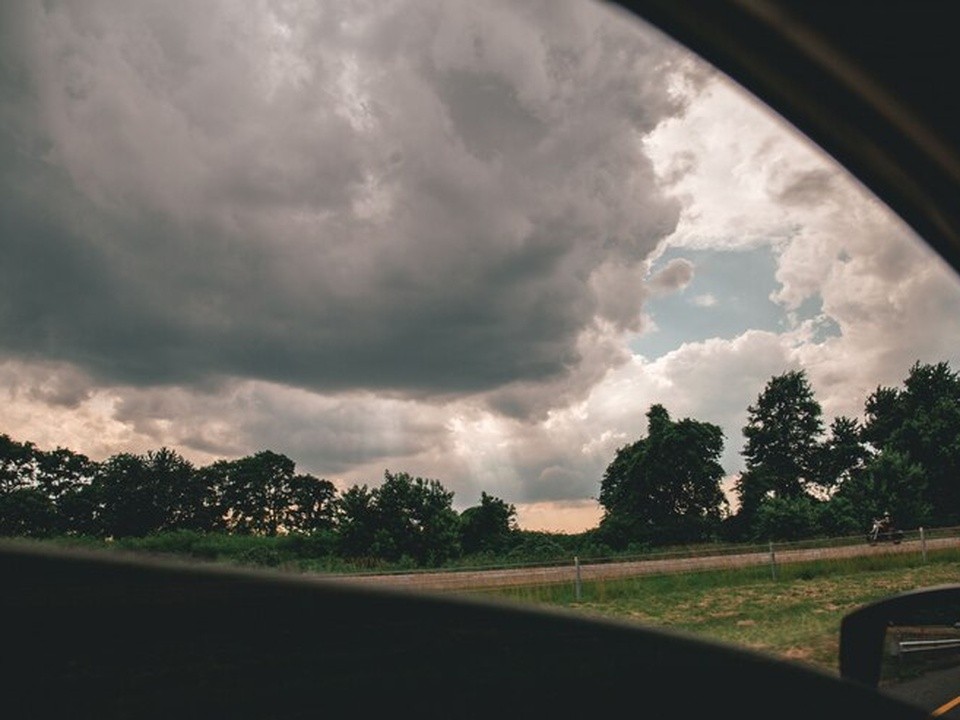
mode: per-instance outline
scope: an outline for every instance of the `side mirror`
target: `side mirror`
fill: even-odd
[[[960,665],[960,585],[944,585],[902,593],[865,606],[846,615],[841,622],[839,668],[841,677],[866,685],[908,701],[919,699],[926,691],[930,676]]]

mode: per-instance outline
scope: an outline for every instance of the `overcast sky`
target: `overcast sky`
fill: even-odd
[[[13,0],[0,7],[0,432],[47,449],[64,446],[95,458],[170,446],[198,465],[270,449],[340,486],[379,484],[386,469],[439,479],[459,510],[478,503],[482,490],[515,504],[523,528],[574,532],[597,525],[600,478],[618,448],[644,435],[649,405],[661,402],[675,419],[691,417],[721,425],[727,439],[722,464],[731,478],[741,469],[745,412],[772,375],[805,368],[828,421],[838,414],[860,417],[866,396],[879,385],[900,385],[913,362],[959,361],[960,282],[944,263],[840,168],[721,75],[636,19],[590,1],[192,2]]]

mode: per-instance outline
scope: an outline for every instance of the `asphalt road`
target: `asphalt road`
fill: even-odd
[[[645,575],[764,565],[816,560],[894,553],[918,553],[960,545],[960,538],[951,537],[936,539],[908,539],[899,544],[883,543],[872,546],[866,543],[824,548],[780,549],[730,554],[689,557],[658,557],[627,562],[579,563],[579,569],[573,559],[568,565],[480,570],[381,574],[368,575],[329,576],[336,581],[419,591],[449,591],[576,582],[578,571],[581,581],[622,578]]]
[[[930,712],[938,711],[936,716],[954,720],[960,717],[960,668],[952,667],[927,673],[916,679],[909,681],[884,687],[881,692],[922,708]]]

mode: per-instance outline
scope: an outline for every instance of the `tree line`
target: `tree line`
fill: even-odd
[[[722,490],[724,435],[718,425],[689,418],[674,420],[661,403],[648,408],[646,435],[618,449],[600,480],[599,502],[604,512],[598,527],[573,537],[519,530],[514,506],[483,491],[478,504],[458,513],[453,507],[453,494],[440,481],[387,470],[380,485],[356,484],[339,493],[331,481],[297,471],[294,460],[271,451],[197,467],[169,447],[141,454],[121,453],[99,462],[65,448],[47,451],[0,434],[0,536],[134,538],[177,532],[257,537],[310,537],[312,548],[337,557],[438,566],[466,556],[519,554],[526,559],[551,551],[577,551],[583,556],[681,543],[786,540],[860,533],[879,515],[889,511],[902,528],[960,523],[960,377],[947,363],[917,364],[911,368],[901,387],[879,387],[865,400],[863,420],[839,416],[827,426],[804,370],[773,376],[748,410],[742,453],[745,469],[735,480],[736,511],[732,511]]]
[[[736,512],[731,511],[720,487],[725,474],[718,462],[724,447],[722,430],[714,424],[688,419],[674,422],[661,404],[649,408],[647,436],[619,449],[601,481],[600,501],[605,511],[597,534],[609,545],[684,543],[722,539],[733,541],[795,540],[819,536],[837,536],[863,533],[875,517],[888,513],[900,527],[956,525],[960,520],[960,376],[946,363],[916,364],[911,367],[901,387],[878,386],[865,400],[862,420],[839,415],[827,426],[804,370],[789,371],[771,378],[748,410],[742,453],[745,469],[735,480]]]
[[[459,555],[502,552],[517,530],[515,506],[484,492],[478,504],[459,513],[452,506],[454,493],[445,489],[439,481],[387,470],[380,486],[355,485],[339,494],[331,481],[296,471],[294,460],[271,451],[197,467],[168,447],[142,454],[120,453],[100,463],[63,447],[49,452],[0,434],[0,536],[26,537],[81,536],[108,539],[137,537],[181,531],[256,536],[300,535],[324,538],[327,542],[311,546],[348,558],[376,558],[395,562],[403,559],[418,565],[439,565]]]

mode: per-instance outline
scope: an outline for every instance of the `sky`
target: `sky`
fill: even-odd
[[[50,449],[63,446],[97,459],[170,447],[198,465],[272,449],[340,487],[380,484],[386,470],[440,480],[462,511],[486,492],[515,505],[522,529],[574,533],[597,525],[599,484],[617,449],[645,435],[648,407],[660,402],[672,416],[715,423],[725,431],[725,489],[741,470],[746,411],[773,375],[804,369],[828,423],[838,415],[861,417],[866,396],[880,385],[900,385],[914,363],[947,361],[959,368],[960,283],[954,273],[886,208],[821,151],[720,73],[633,16],[592,1],[191,2],[15,0],[0,6],[0,433]]]

